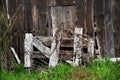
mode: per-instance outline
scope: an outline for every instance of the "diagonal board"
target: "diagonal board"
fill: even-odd
[[[33,46],[35,46],[40,52],[41,50],[42,55],[43,53],[48,59],[50,57],[51,53],[49,48],[44,45],[43,45],[41,41],[34,38],[33,41]]]

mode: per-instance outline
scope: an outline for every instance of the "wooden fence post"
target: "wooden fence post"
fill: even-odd
[[[51,55],[49,61],[49,67],[55,67],[57,64],[59,59],[58,58],[60,45],[61,33],[61,29],[60,31],[57,25],[57,17],[55,12],[55,8],[54,10],[52,6],[51,10],[52,24],[52,25],[53,39],[51,45]]]
[[[24,47],[24,52],[25,50],[24,55],[24,67],[28,68],[31,67],[31,63],[32,63],[31,59],[31,55],[33,52],[33,43],[32,45],[33,41],[33,37],[32,33],[27,33],[25,34]]]
[[[83,44],[82,46],[82,40],[83,28],[75,28],[74,37],[74,48],[73,59],[73,63],[77,64],[75,65],[77,66],[81,63],[82,49]]]
[[[48,58],[49,58],[51,54],[50,49],[43,44],[42,43],[41,41],[34,38],[33,41],[33,46],[35,46],[38,50],[42,52],[42,54],[43,54]]]

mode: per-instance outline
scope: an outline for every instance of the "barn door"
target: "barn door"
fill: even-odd
[[[64,6],[66,7],[62,7],[62,13],[63,21],[62,19],[63,23],[63,37],[66,38],[73,38],[73,34],[75,26],[76,26],[75,22],[76,18],[76,14],[75,7],[73,6]]]
[[[65,38],[73,38],[73,33],[75,25],[76,14],[75,7],[73,6],[56,6],[51,8],[54,10],[55,14],[54,15],[56,18],[56,24],[59,29],[62,29],[63,33],[62,37]]]
[[[54,22],[52,22],[52,27],[55,26],[56,26],[58,30],[56,34],[56,35],[60,35],[59,34],[61,30],[61,36],[60,47],[60,51],[58,52],[59,54],[59,58],[62,59],[66,60],[71,59],[72,61],[73,57],[72,59],[73,47],[73,39],[74,41],[73,36],[74,38],[73,34],[74,35],[73,31],[74,33],[74,29],[76,25],[75,22],[76,17],[76,13],[75,6],[55,6],[53,7],[52,5],[51,10],[52,13],[50,14],[52,15],[52,19],[54,18]],[[61,56],[63,55],[67,55],[69,57]],[[58,56],[57,54],[57,56],[56,59]],[[52,57],[51,59],[53,59]],[[54,14],[54,17],[53,16]]]

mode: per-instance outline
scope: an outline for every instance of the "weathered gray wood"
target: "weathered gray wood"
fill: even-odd
[[[25,53],[24,54],[24,67],[31,67],[32,62],[31,59],[31,55],[33,52],[33,43],[32,45],[33,41],[33,35],[30,33],[26,33],[25,35],[24,48]]]
[[[16,53],[13,47],[10,47],[16,59],[18,64],[20,64],[20,62],[21,62]]]
[[[32,29],[33,33],[32,31],[33,35],[36,35],[36,32],[38,34],[36,30],[40,29],[38,28],[39,26],[39,21],[38,23],[39,17],[37,6],[35,3],[35,0],[32,7],[32,15],[33,27],[33,31]]]
[[[62,7],[62,20],[64,29],[63,27],[64,30],[63,35],[64,38],[73,38],[74,34],[73,36],[74,32],[74,29],[76,25],[75,23],[76,17],[76,10],[74,6],[66,6]]]
[[[112,58],[116,57],[115,56],[115,52],[114,41],[114,32],[113,34],[114,30],[114,26],[113,28],[114,23],[113,19],[114,21],[114,19],[112,11],[114,11],[113,6],[113,4],[112,4],[114,0],[110,0],[108,1],[106,0],[104,6],[105,10],[103,11],[105,12],[104,17],[105,33],[105,36],[106,48],[107,55],[111,57]],[[109,6],[109,7],[108,8],[108,6]]]
[[[73,56],[74,54],[73,59],[73,61],[76,65],[77,66],[81,63],[82,49],[82,40],[83,28],[75,28],[74,37],[74,51]]]
[[[41,50],[41,53],[45,55],[45,56],[49,58],[51,54],[50,49],[47,47],[43,45],[41,41],[36,39],[35,37],[33,40],[33,46],[35,46],[40,52]]]
[[[90,55],[90,57],[94,58],[94,44],[95,46],[93,39],[89,38],[88,47],[88,52]]]
[[[57,12],[57,9],[61,9],[61,7],[53,8],[52,6],[51,11],[52,25],[53,38],[51,46],[51,52],[52,56],[51,54],[49,62],[49,67],[55,67],[57,64],[59,59],[58,58],[59,51],[60,43],[61,36],[61,32],[60,31],[62,30],[59,30],[58,22],[57,17],[58,19],[57,15],[58,17],[59,12]],[[61,16],[60,14],[59,16]]]
[[[44,42],[52,41],[53,38],[49,36],[35,36],[34,39],[36,39],[41,40],[39,41],[46,43]]]

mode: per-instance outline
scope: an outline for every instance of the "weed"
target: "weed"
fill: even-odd
[[[119,80],[120,78],[120,61],[114,62],[112,62],[108,59],[104,59],[102,60],[97,60],[99,61],[94,60],[91,62],[89,66],[85,67],[81,65],[82,66],[77,67],[73,67],[67,64],[63,63],[58,64],[55,68],[49,68],[39,71],[32,71],[32,74],[30,74],[24,69],[23,65],[16,65],[16,66],[13,70],[9,72],[2,70],[2,76],[0,80]]]

